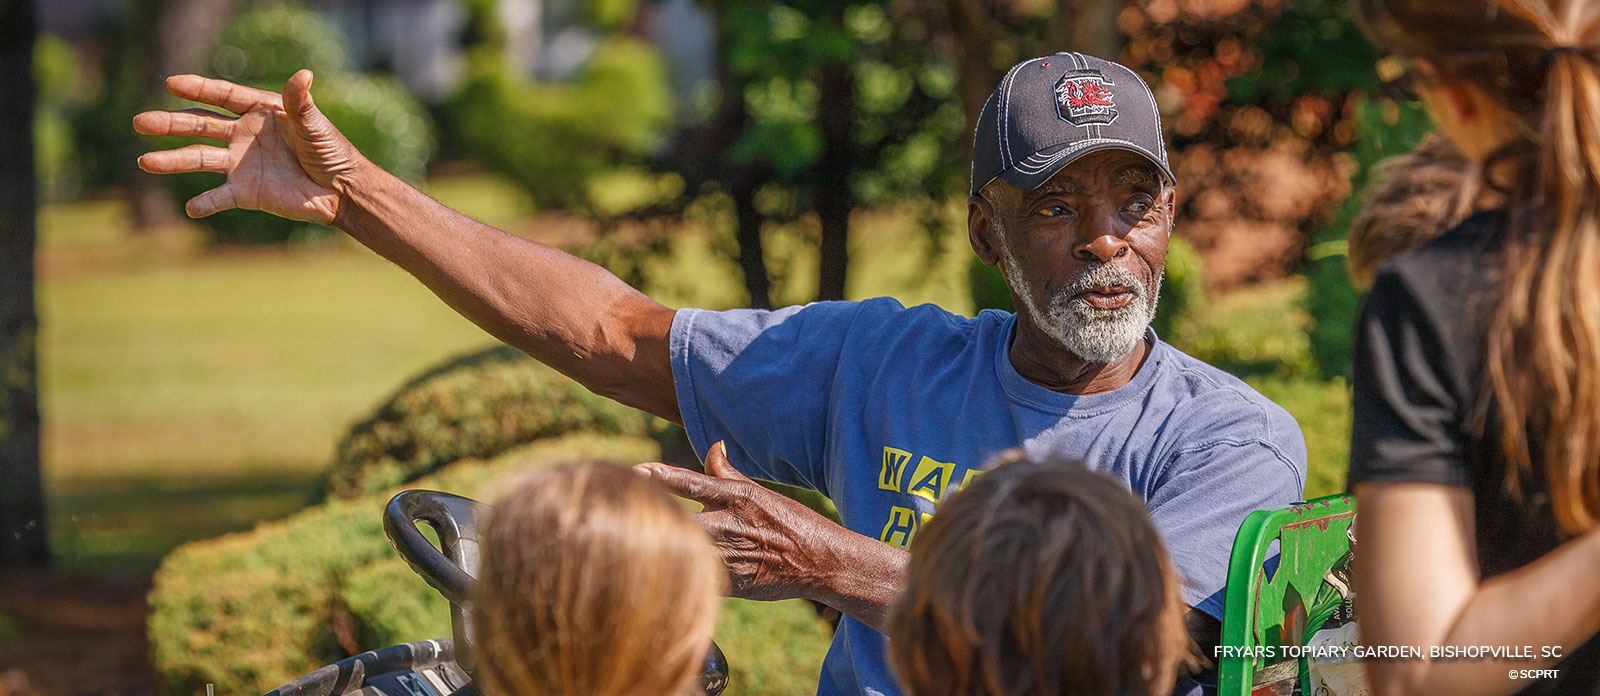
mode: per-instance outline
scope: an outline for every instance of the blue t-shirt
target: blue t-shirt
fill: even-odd
[[[713,442],[726,440],[731,464],[749,476],[818,490],[832,499],[848,529],[905,549],[943,497],[955,490],[996,453],[1021,445],[1031,452],[1057,452],[1120,479],[1144,501],[1183,581],[1185,602],[1219,619],[1228,558],[1238,525],[1253,510],[1284,506],[1300,499],[1306,467],[1305,443],[1293,417],[1239,380],[1159,341],[1130,383],[1109,392],[1078,397],[1052,391],[1022,378],[1009,360],[1014,315],[991,310],[969,319],[927,304],[907,309],[888,297],[858,302],[828,302],[778,310],[678,311],[673,322],[669,344],[678,402],[692,445],[702,456]],[[818,694],[898,694],[886,660],[886,637],[847,615],[842,621],[822,668]]]

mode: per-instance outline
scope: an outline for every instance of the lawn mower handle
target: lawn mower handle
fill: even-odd
[[[386,506],[383,518],[386,535],[397,552],[416,573],[450,602],[452,631],[455,649],[455,662],[470,675],[476,672],[472,624],[472,594],[480,561],[478,527],[490,510],[489,506],[468,498],[438,491],[408,490],[397,494]],[[429,541],[416,526],[418,522],[428,524],[437,533],[443,553]]]

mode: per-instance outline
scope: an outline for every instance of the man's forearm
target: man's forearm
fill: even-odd
[[[499,231],[457,212],[370,164],[353,175],[340,203],[335,225],[371,249],[410,272],[451,307],[494,336],[581,382],[596,392],[672,420],[680,421],[673,390],[667,344],[672,312],[632,288],[601,267],[551,247]]]
[[[823,579],[812,599],[833,607],[880,632],[886,631],[889,608],[904,590],[910,556],[908,552],[859,534],[846,530],[833,545],[831,553],[838,561]]]

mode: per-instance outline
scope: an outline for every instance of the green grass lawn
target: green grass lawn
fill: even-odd
[[[83,254],[53,267],[47,262],[39,285],[41,380],[45,467],[55,553],[64,565],[146,569],[175,544],[230,531],[298,509],[347,426],[419,368],[448,356],[491,341],[388,262],[342,241],[286,252],[206,253],[179,250],[169,257],[151,257],[147,240],[130,239],[111,203],[89,203],[46,210],[41,221],[41,248]]]

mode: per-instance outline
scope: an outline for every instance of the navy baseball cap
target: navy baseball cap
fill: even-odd
[[[996,177],[1021,190],[1031,190],[1083,155],[1105,149],[1124,149],[1140,154],[1156,165],[1168,183],[1175,183],[1168,160],[1154,96],[1141,77],[1124,65],[1079,53],[1058,53],[1021,62],[1010,69],[984,105],[975,130],[970,193],[974,195]]]

